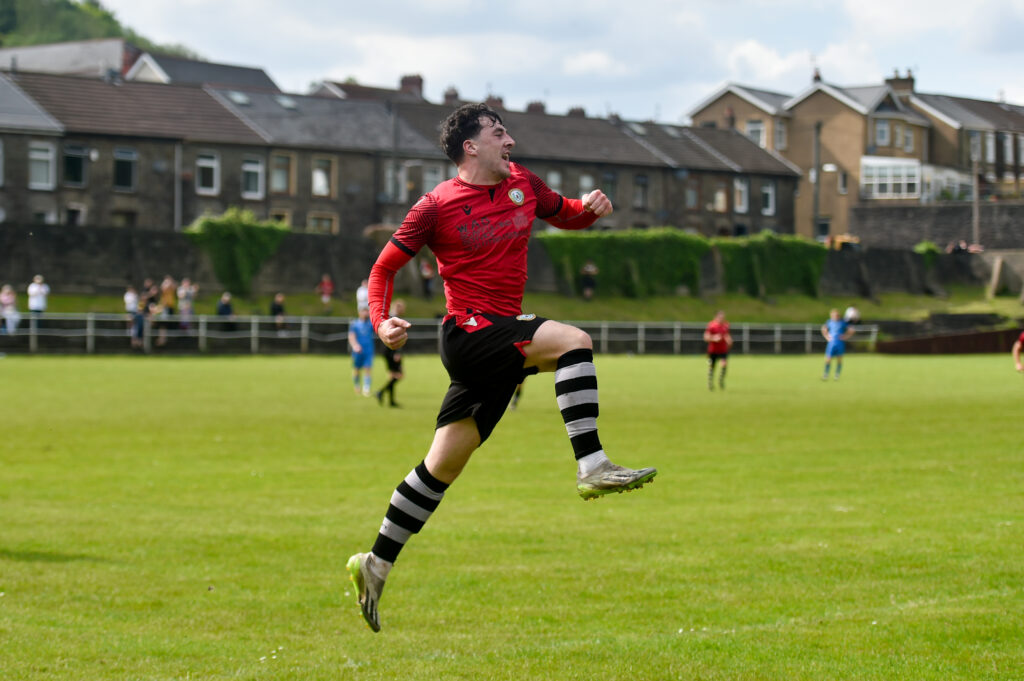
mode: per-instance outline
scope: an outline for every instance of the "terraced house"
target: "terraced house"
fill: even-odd
[[[439,124],[461,100],[452,88],[440,104],[422,97],[422,77],[405,75],[397,89],[325,81],[307,95],[284,93],[260,70],[142,54],[120,71],[81,75],[0,70],[0,85],[5,95],[0,106],[1,220],[14,224],[40,223],[179,231],[203,213],[219,213],[234,205],[249,208],[259,217],[283,221],[298,231],[322,234],[359,234],[370,225],[398,223],[415,200],[455,172],[438,147]],[[518,143],[513,155],[560,193],[577,196],[600,186],[611,197],[617,209],[600,227],[610,229],[667,225],[711,235],[740,235],[768,229],[783,233],[793,232],[797,168],[737,132],[696,130],[668,124],[588,117],[581,108],[564,115],[548,114],[540,101],[530,104],[526,111],[508,111],[499,98],[492,98]]]

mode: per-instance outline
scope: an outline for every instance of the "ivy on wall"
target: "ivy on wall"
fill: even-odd
[[[274,254],[289,231],[289,227],[278,222],[257,220],[252,211],[230,207],[222,216],[202,216],[183,231],[188,239],[210,256],[215,275],[225,289],[243,296],[250,294],[252,281],[266,260]]]
[[[578,289],[579,271],[589,259],[599,267],[599,289],[602,294],[632,297],[676,293],[683,287],[694,293],[699,293],[701,261],[713,248],[720,255],[722,284],[727,291],[744,293],[754,296],[795,292],[817,296],[826,255],[825,246],[793,236],[780,236],[767,231],[748,238],[708,238],[683,232],[670,227],[642,230],[587,232],[551,231],[538,233],[536,237],[546,250],[558,273],[574,292]]]

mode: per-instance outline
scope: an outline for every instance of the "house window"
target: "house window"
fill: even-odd
[[[431,191],[444,180],[444,166],[436,164],[426,164],[423,168],[423,193]]]
[[[1020,134],[1018,137],[1018,150],[1017,161],[1019,173],[1019,176],[1024,177],[1024,134]],[[2,168],[0,168],[0,185],[2,185]],[[2,148],[0,148],[0,164],[2,164]]]
[[[787,128],[786,121],[783,119],[776,119],[775,124],[775,150],[786,150],[788,141]]]
[[[63,176],[63,182],[65,186],[74,187],[83,187],[86,183],[86,163],[87,153],[85,148],[80,145],[65,145],[64,149]]]
[[[265,190],[265,177],[263,159],[246,159],[242,161],[241,176],[241,195],[243,199],[259,200],[264,198]]]
[[[284,225],[291,226],[292,220],[292,215],[290,210],[286,209],[270,209],[269,218],[272,221],[284,224]]]
[[[336,234],[338,230],[337,225],[337,215],[332,213],[320,213],[312,212],[308,215],[307,224],[307,231],[316,233],[327,234]]]
[[[312,195],[320,197],[332,197],[334,193],[335,180],[334,175],[334,159],[327,157],[314,157],[312,165]]]
[[[29,148],[29,189],[44,190],[52,190],[56,186],[55,149],[53,143],[43,142],[31,142]]]
[[[617,174],[613,171],[607,171],[602,174],[601,189],[608,198],[614,202],[616,194],[617,184]]]
[[[579,183],[579,192],[581,197],[593,191],[595,185],[593,176],[586,173],[580,174]]]
[[[557,170],[552,170],[547,172],[546,181],[547,186],[557,193],[562,193],[562,173]]]
[[[85,205],[77,203],[69,203],[65,209],[65,225],[72,227],[84,226],[87,209]]]
[[[746,127],[746,136],[763,148],[766,146],[765,133],[765,127],[763,121],[758,119],[747,120]]]
[[[892,138],[894,147],[898,147],[902,145],[904,139],[903,135],[904,129],[901,123],[896,122],[892,124],[892,130],[893,134]]]
[[[719,181],[716,185],[713,202],[713,211],[719,213],[726,213],[728,210],[728,201],[727,184],[723,181]]]
[[[909,153],[914,151],[914,135],[913,130],[909,125],[904,132],[904,138],[903,143],[904,151]]]
[[[749,180],[746,178],[734,178],[734,210],[738,213],[747,213],[749,208]]]
[[[385,193],[392,202],[405,203],[408,199],[407,168],[403,165],[397,165],[394,163],[388,163],[385,167]]]
[[[969,141],[970,157],[970,161],[981,160],[981,133],[978,131],[972,130],[968,132]]]
[[[687,210],[700,210],[700,196],[699,185],[697,181],[689,180],[685,190],[685,206]]]
[[[776,185],[774,181],[770,180],[764,180],[761,185],[761,214],[765,216],[770,216],[775,215],[776,209]]]
[[[196,164],[196,180],[195,185],[197,194],[213,196],[218,195],[220,191],[220,170],[219,155],[213,152],[207,152],[198,154]]]
[[[838,193],[844,195],[848,193],[848,173],[845,171],[839,171],[837,174],[837,187]]]
[[[138,154],[134,149],[115,148],[113,153],[114,173],[114,189],[121,191],[135,191],[137,182],[137,170]]]
[[[295,163],[292,154],[272,154],[270,162],[270,192],[273,194],[281,194],[294,195],[294,171]]]
[[[893,198],[918,198],[920,194],[920,164],[903,162],[904,163],[862,163],[861,184],[862,195],[866,198],[886,199]]]
[[[988,164],[994,164],[996,157],[996,140],[994,132],[985,132],[985,162]]]
[[[887,120],[875,120],[875,143],[879,146],[886,146],[890,145],[890,122]]]
[[[1003,133],[1004,150],[1003,154],[1004,158],[1003,161],[1004,167],[1008,169],[1012,168],[1014,164],[1013,155],[1013,135],[1009,133]]]
[[[647,175],[635,175],[634,180],[633,209],[646,210],[648,204],[649,184]]]

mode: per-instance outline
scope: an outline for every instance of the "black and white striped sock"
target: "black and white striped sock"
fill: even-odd
[[[372,551],[380,559],[393,563],[412,534],[418,533],[441,501],[449,485],[436,479],[428,471],[423,461],[398,485],[392,496],[388,509]]]
[[[593,352],[589,349],[577,349],[566,353],[558,359],[555,374],[555,388],[558,405],[581,473],[586,474],[608,459],[599,440],[596,421],[599,412],[596,371],[593,361]]]

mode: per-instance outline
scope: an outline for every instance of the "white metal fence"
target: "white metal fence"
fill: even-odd
[[[200,315],[187,319],[177,316],[143,320],[141,337],[134,346],[131,339],[132,317],[121,314],[69,314],[47,313],[23,318],[14,334],[0,333],[0,352],[40,354],[121,354],[133,351],[148,354],[244,354],[347,353],[349,319],[334,317],[285,317],[279,325],[272,316],[239,315],[232,317]],[[599,353],[672,354],[702,354],[707,350],[702,338],[706,323],[575,321],[570,323],[588,332],[593,339],[595,348]],[[824,351],[825,343],[818,324],[758,324],[736,323],[730,328],[734,339],[733,354],[804,354]],[[441,319],[413,319],[406,348],[407,353],[437,353],[441,327]],[[855,327],[854,347],[874,349],[879,328],[873,324]]]

